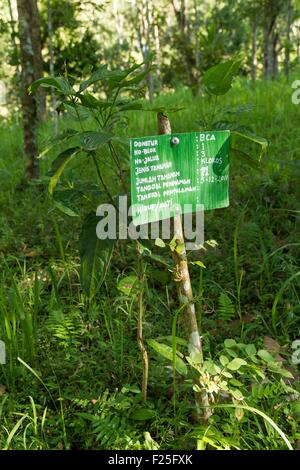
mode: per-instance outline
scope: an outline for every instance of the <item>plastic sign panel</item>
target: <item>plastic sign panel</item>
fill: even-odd
[[[176,210],[182,213],[195,212],[197,205],[203,204],[204,210],[227,207],[229,203],[229,149],[230,131],[216,131],[212,132],[198,132],[161,135],[130,139],[131,153],[131,178],[132,210],[133,224],[138,225],[153,222],[174,216]]]

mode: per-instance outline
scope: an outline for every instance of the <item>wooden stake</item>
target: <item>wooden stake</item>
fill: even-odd
[[[143,297],[144,289],[144,277],[142,259],[142,253],[139,244],[137,244],[138,264],[138,307],[137,330],[137,341],[139,348],[141,352],[143,366],[142,387],[142,400],[146,401],[147,397],[148,375],[148,367],[149,369],[148,356],[147,351],[145,347],[143,333],[144,301]]]
[[[178,251],[174,250],[172,254],[175,266],[174,274],[174,278],[177,284],[177,287],[180,306],[183,307],[184,323],[185,332],[188,337],[189,347],[190,350],[200,353],[201,363],[203,360],[201,338],[199,334],[191,283],[189,272],[184,238],[180,213],[179,212],[175,214],[174,221],[174,238],[176,242],[176,246],[181,248]],[[209,405],[208,395],[204,389],[202,392],[196,393],[196,401],[203,409],[202,419],[207,420],[212,414]],[[171,134],[171,127],[170,122],[167,116],[161,112],[157,113],[158,133],[161,134]],[[196,381],[197,385],[200,384]]]

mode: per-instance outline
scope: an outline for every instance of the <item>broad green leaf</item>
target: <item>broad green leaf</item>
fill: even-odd
[[[85,150],[89,151],[96,150],[111,140],[113,136],[112,134],[101,132],[83,132],[78,135],[80,143]]]
[[[51,177],[50,182],[48,188],[49,193],[52,195],[55,188],[60,178],[66,167],[81,150],[80,148],[74,147],[76,148],[71,148],[61,153],[54,161],[52,165],[53,170],[56,170],[53,176]]]
[[[254,169],[257,170],[261,167],[259,162],[255,160],[246,153],[244,151],[236,149],[237,148],[231,148],[230,150],[230,154],[238,160],[239,160],[248,165]]]
[[[206,368],[209,373],[209,374],[214,375],[219,374],[221,370],[219,366],[211,361],[205,361],[204,364]]]
[[[228,356],[227,358],[225,355],[221,355],[219,359],[221,364],[225,367],[229,362]]]
[[[88,295],[94,294],[96,289],[99,289],[105,279],[110,263],[113,251],[114,244],[114,240],[100,240],[96,234],[96,227],[99,219],[94,212],[90,212],[84,220],[79,240],[79,250],[81,262],[81,269],[80,274],[82,289]]]
[[[128,296],[129,296],[136,293],[136,289],[137,281],[138,281],[137,276],[133,275],[128,276],[124,277],[119,281],[119,282],[117,286],[118,289],[122,292]]]
[[[227,371],[223,370],[222,372],[221,370],[221,375],[226,376],[224,377],[229,378],[231,379],[233,377],[232,374]]]
[[[233,59],[226,62],[217,65],[207,70],[203,77],[202,82],[208,92],[209,93],[215,95],[223,95],[227,93],[231,88],[233,79],[237,74],[241,64],[241,59]]]
[[[173,362],[173,349],[167,345],[166,344],[160,343],[150,338],[147,342],[149,345],[151,347],[158,353],[164,357],[172,362]],[[180,374],[185,375],[187,374],[187,367],[183,360],[181,358],[176,355],[175,360],[175,367],[176,371]]]
[[[239,357],[235,358],[231,361],[228,363],[226,367],[230,370],[235,371],[237,370],[244,365],[247,365],[247,362],[241,358],[237,358]]]
[[[72,147],[65,150],[58,155],[52,162],[50,172],[49,170],[48,175],[53,176],[59,169],[66,159],[67,158],[75,152],[80,150],[78,146],[74,147]]]
[[[265,138],[258,136],[255,134],[251,132],[244,130],[242,131],[237,129],[232,131],[231,132],[232,136],[237,136],[245,140],[253,142],[257,144],[261,147],[261,152],[259,153],[258,160],[260,160],[263,154],[266,150],[268,146],[268,142]]]
[[[92,85],[100,81],[104,81],[108,82],[111,87],[117,86],[131,73],[143,64],[134,64],[133,66],[123,71],[119,70],[110,71],[107,69],[107,65],[103,65],[93,73],[89,79],[81,83],[80,85],[79,92],[83,91]]]
[[[78,95],[77,95],[80,100],[82,105],[92,109],[101,109],[108,108],[113,103],[106,101],[102,101],[97,99],[92,95],[88,93],[83,93],[85,94],[78,93]]]
[[[74,91],[68,82],[64,77],[47,77],[41,78],[32,83],[30,87],[29,88],[30,93],[32,93],[36,91],[40,86],[47,87],[52,87],[56,89],[64,94],[72,94],[75,92]]]
[[[192,264],[195,265],[196,265],[202,268],[206,268],[206,267],[203,262],[202,262],[198,260],[199,261],[193,261]]]
[[[247,344],[245,347],[245,351],[248,356],[252,356],[256,354],[256,348],[254,344]]]
[[[233,397],[237,400],[243,400],[244,397],[241,391],[237,389],[236,390],[232,390],[231,388],[231,393]]]
[[[262,349],[258,351],[257,354],[263,361],[268,362],[273,362],[275,361],[274,357],[267,351]]]
[[[131,101],[133,102],[129,102],[122,104],[118,104],[118,109],[120,112],[132,110],[141,110],[143,109],[143,105],[141,102],[135,101]]]
[[[161,239],[160,238],[156,238],[155,243],[156,246],[163,248],[166,246],[165,242]]]
[[[225,339],[224,342],[225,347],[227,348],[231,348],[236,346],[236,341],[233,339]]]

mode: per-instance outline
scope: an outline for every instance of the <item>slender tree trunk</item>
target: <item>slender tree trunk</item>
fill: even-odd
[[[277,78],[278,74],[278,50],[279,36],[278,34],[274,34],[273,41],[273,50],[272,48],[273,56],[273,67],[272,78]]]
[[[52,15],[52,11],[51,0],[47,0],[48,25],[49,47],[49,71],[51,76],[53,76],[55,71],[54,68],[54,62],[53,39],[53,32]],[[58,131],[58,114],[56,110],[56,103],[57,105],[56,96],[53,88],[51,88],[51,99],[53,111],[54,128],[56,135]]]
[[[278,48],[277,48],[279,37],[276,31],[276,26],[278,15],[280,12],[281,4],[280,0],[264,0],[264,8],[263,12],[264,18],[264,74],[267,79],[272,79],[276,77],[278,70]]]
[[[252,37],[251,58],[251,77],[253,82],[257,81],[256,80],[257,64],[257,16],[255,15],[252,22]]]
[[[17,57],[18,53],[18,48],[16,40],[16,35],[17,35],[15,27],[16,20],[14,19],[12,6],[11,1],[12,0],[8,0],[9,11],[10,15],[11,25],[12,34],[11,35],[12,39],[12,43],[14,51],[15,56]],[[17,75],[20,76],[20,69],[19,64],[18,62],[16,66],[17,70]]]
[[[195,94],[195,88],[197,85],[197,80],[194,75],[193,70],[195,66],[195,58],[193,53],[190,52],[194,49],[190,47],[190,39],[191,35],[189,29],[189,23],[187,19],[187,11],[186,4],[185,0],[181,0],[179,10],[176,5],[174,0],[172,0],[172,4],[175,15],[180,33],[180,40],[178,46],[182,56],[184,66],[190,87]]]
[[[181,219],[181,215],[179,213],[174,216],[174,236],[177,246],[182,247],[177,252],[176,248],[172,253],[175,267],[174,272],[174,278],[177,285],[179,302],[183,311],[184,321],[184,329],[188,339],[190,349],[199,353],[203,361],[202,347],[201,338],[199,333],[190,277],[184,238]],[[206,422],[212,414],[207,393],[204,389],[203,391],[195,394],[197,402],[203,408],[202,419]],[[158,134],[171,134],[171,126],[167,116],[160,112],[157,114]],[[196,379],[195,383],[199,386]]]
[[[148,60],[151,53],[151,33],[153,25],[152,24],[152,3],[147,0],[133,0],[132,4],[136,11],[138,18],[138,25],[137,32],[140,48],[144,61]],[[153,78],[152,73],[148,72],[146,79],[148,92],[148,97],[152,102],[154,94]]]
[[[288,0],[287,8],[286,27],[286,36],[285,53],[285,57],[284,66],[285,74],[287,78],[289,77],[290,67],[290,44],[291,46],[290,37],[291,28],[292,14],[292,7],[291,0]]]
[[[197,94],[200,95],[201,93],[201,81],[200,64],[201,60],[199,42],[199,38],[198,34],[200,25],[200,16],[198,8],[198,4],[197,0],[194,0],[194,4],[195,18],[194,27],[195,49],[195,63],[196,67],[197,85]]]
[[[32,179],[38,177],[38,165],[37,161],[38,153],[37,135],[38,115],[38,110],[39,106],[37,94],[28,94],[28,88],[37,77],[35,54],[37,49],[36,38],[33,41],[33,34],[37,32],[36,25],[36,21],[33,26],[33,19],[37,12],[35,0],[17,0],[17,4],[19,21],[19,30],[21,57],[22,79],[22,98],[21,98],[23,117],[24,139],[25,169],[25,179]]]

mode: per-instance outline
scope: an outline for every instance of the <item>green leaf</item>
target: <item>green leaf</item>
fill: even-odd
[[[46,87],[52,87],[64,94],[72,94],[75,92],[74,91],[68,82],[64,77],[45,77],[37,80],[33,82],[29,88],[29,92],[32,93],[36,91],[40,86]]]
[[[208,372],[212,375],[216,375],[220,373],[221,371],[220,367],[212,361],[208,360],[209,361],[205,361],[204,364]]]
[[[122,71],[118,69],[110,72],[107,68],[107,65],[103,65],[94,72],[89,79],[81,83],[79,89],[80,92],[83,91],[95,83],[100,82],[98,81],[108,82],[111,87],[119,86],[122,81],[131,73],[143,64],[135,64],[129,68]]]
[[[172,362],[173,362],[173,349],[167,345],[166,344],[160,343],[150,338],[147,342],[149,345],[151,347],[158,353],[164,357]],[[187,374],[187,367],[183,360],[181,358],[176,355],[175,360],[175,367],[176,371],[180,374],[185,375]]]
[[[165,242],[161,239],[160,238],[156,238],[155,243],[156,246],[163,248],[166,246]]]
[[[96,290],[100,288],[105,279],[110,263],[113,251],[114,244],[114,240],[100,240],[96,234],[96,227],[99,219],[94,212],[90,212],[84,220],[79,240],[79,250],[81,262],[81,269],[80,274],[82,289],[88,295],[94,294]]]
[[[231,88],[233,79],[237,74],[241,64],[241,59],[233,59],[226,62],[217,65],[207,70],[203,77],[202,82],[209,93],[215,95],[223,95],[227,93]]]
[[[156,415],[156,414],[155,410],[152,410],[148,408],[140,408],[135,410],[130,414],[130,418],[137,421],[143,421],[151,419],[155,417]]]
[[[229,362],[228,356],[227,358],[225,355],[221,355],[219,359],[221,364],[225,367]]]
[[[275,361],[274,357],[267,351],[262,349],[258,351],[257,354],[263,361],[268,362],[273,362]]]
[[[226,348],[231,348],[236,346],[236,341],[233,339],[225,339],[224,344]]]
[[[118,289],[122,292],[128,296],[129,296],[136,293],[137,276],[131,275],[129,276],[123,277],[119,282],[117,286]]]
[[[84,150],[91,151],[99,149],[102,146],[111,140],[113,136],[112,134],[101,132],[85,132],[78,134],[78,135],[80,143],[84,149]]]
[[[143,104],[140,102],[136,101],[132,101],[122,104],[123,103],[118,104],[118,109],[120,112],[132,110],[142,110],[143,108]]]
[[[244,365],[247,365],[247,362],[241,358],[234,358],[233,360],[228,363],[226,367],[230,370],[235,371],[237,370]]]
[[[237,400],[243,400],[244,397],[241,391],[237,389],[236,390],[232,390],[232,388],[230,391],[233,397]]]
[[[80,215],[77,213],[72,209],[58,201],[54,200],[53,203],[55,207],[63,213],[71,217],[77,217]]]
[[[258,160],[260,160],[263,154],[266,150],[268,146],[268,142],[265,138],[258,136],[254,133],[250,132],[245,129],[243,131],[241,130],[236,129],[231,131],[231,135],[233,136],[237,136],[247,141],[249,141],[253,142],[257,144],[261,147],[261,150],[258,157]]]
[[[260,166],[259,162],[255,160],[246,153],[243,151],[239,150],[235,148],[231,148],[230,150],[230,154],[238,160],[239,160],[246,164],[252,168],[256,170],[260,169],[261,166]]]
[[[76,147],[74,147],[66,150],[57,156],[57,157],[52,164],[52,171],[55,172],[50,181],[48,188],[49,193],[52,195],[55,188],[60,178],[66,167],[70,162],[81,150],[80,148]]]
[[[256,348],[254,344],[247,344],[245,347],[245,351],[248,356],[252,356],[256,354]]]
[[[198,260],[199,261],[195,261],[191,262],[191,264],[196,265],[202,268],[206,268],[206,267],[202,262]]]

